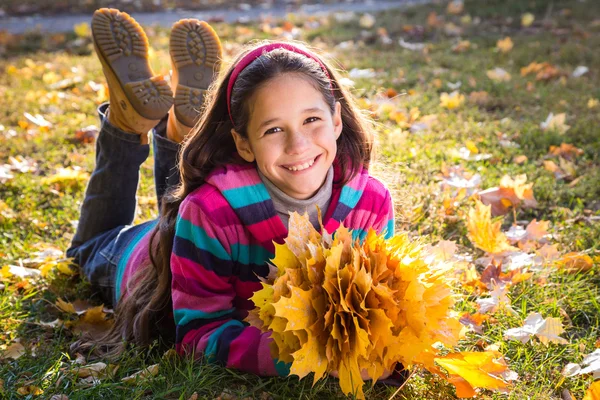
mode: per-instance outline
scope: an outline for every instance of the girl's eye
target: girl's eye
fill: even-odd
[[[275,127],[273,128],[271,128],[264,132],[265,136],[267,134],[275,133],[281,131],[281,128]]]
[[[320,120],[320,118],[316,117],[310,117],[305,120],[306,123],[314,122]]]

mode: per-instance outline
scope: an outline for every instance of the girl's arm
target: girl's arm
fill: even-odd
[[[176,329],[176,348],[179,353],[193,352],[197,358],[203,355],[210,362],[215,362],[225,366],[264,376],[284,376],[289,374],[289,366],[272,358],[270,351],[271,336],[241,321],[246,314],[234,306],[237,294],[233,284],[235,269],[226,229],[215,223],[209,214],[200,205],[187,198],[180,206],[171,260],[172,282],[172,296]]]

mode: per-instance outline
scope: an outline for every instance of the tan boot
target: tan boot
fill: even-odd
[[[169,118],[167,128],[167,137],[177,142],[181,142],[192,127],[198,121],[206,90],[218,74],[222,57],[222,47],[218,36],[212,27],[205,22],[194,19],[183,19],[173,25],[170,37],[170,53],[172,64],[171,88],[175,93],[174,106],[169,112]]]
[[[92,19],[92,36],[95,49],[102,65],[109,89],[110,104],[108,116],[108,121],[116,127],[127,132],[141,134],[140,142],[144,144],[148,142],[147,132],[151,129],[167,114],[173,103],[172,92],[168,84],[162,76],[155,76],[148,62],[148,41],[144,32],[138,23],[126,13],[114,9],[102,8],[95,12]]]

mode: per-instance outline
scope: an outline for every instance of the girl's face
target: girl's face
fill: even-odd
[[[232,130],[238,153],[248,162],[256,161],[259,171],[286,194],[297,199],[306,199],[312,197],[324,183],[327,172],[334,160],[337,148],[336,141],[342,130],[341,105],[337,102],[333,116],[322,94],[305,78],[298,74],[288,73],[271,80],[257,90],[249,100],[250,117],[247,130],[248,138],[244,138]]]

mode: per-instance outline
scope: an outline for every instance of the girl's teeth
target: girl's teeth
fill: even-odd
[[[289,170],[294,171],[298,171],[303,170],[308,168],[314,164],[314,159],[304,164],[298,166],[288,167]]]

